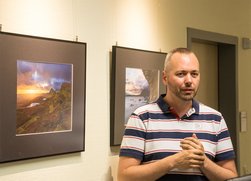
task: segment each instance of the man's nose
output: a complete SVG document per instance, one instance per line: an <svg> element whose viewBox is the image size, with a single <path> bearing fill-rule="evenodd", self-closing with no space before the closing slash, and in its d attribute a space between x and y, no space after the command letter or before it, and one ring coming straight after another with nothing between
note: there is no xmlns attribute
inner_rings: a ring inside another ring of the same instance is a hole
<svg viewBox="0 0 251 181"><path fill-rule="evenodd" d="M185 77L185 83L191 83L192 82L192 78L191 74L187 74Z"/></svg>

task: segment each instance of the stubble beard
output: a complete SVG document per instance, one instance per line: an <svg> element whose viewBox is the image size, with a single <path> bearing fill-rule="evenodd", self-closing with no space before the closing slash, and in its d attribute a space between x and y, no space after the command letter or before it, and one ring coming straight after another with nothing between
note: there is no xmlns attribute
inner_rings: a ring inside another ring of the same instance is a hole
<svg viewBox="0 0 251 181"><path fill-rule="evenodd" d="M192 92L188 94L189 93L186 93L180 89L178 90L177 90L175 94L177 94L175 95L181 99L181 100L185 101L189 101L193 100L193 99L196 95L197 94L197 90L190 91Z"/></svg>

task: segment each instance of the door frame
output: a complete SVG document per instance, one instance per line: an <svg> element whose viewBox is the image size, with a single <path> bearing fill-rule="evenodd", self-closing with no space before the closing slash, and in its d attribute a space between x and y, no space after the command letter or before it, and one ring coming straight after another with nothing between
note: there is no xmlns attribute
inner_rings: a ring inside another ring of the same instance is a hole
<svg viewBox="0 0 251 181"><path fill-rule="evenodd" d="M198 42L208 44L212 44L217 45L218 49L218 97L219 111L222 113L228 125L233 144L236 154L236 163L238 171L239 173L240 169L240 164L239 135L240 125L238 105L238 62L237 64L238 56L238 37L234 36L228 35L212 32L196 29L188 27L187 30L187 47L192 50L192 42ZM229 120L235 120L232 122L227 122Z"/></svg>

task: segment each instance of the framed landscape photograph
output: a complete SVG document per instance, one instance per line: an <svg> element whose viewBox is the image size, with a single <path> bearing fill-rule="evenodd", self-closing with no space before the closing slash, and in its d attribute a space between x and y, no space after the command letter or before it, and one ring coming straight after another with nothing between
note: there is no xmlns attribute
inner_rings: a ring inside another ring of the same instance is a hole
<svg viewBox="0 0 251 181"><path fill-rule="evenodd" d="M157 100L160 94L165 93L165 89L162 83L162 79L161 79L166 53L135 49L125 47L113 46L112 51L112 64L111 87L111 121L110 142L111 146L121 145L121 143L126 123L129 117L134 110L140 106L153 102Z"/></svg>
<svg viewBox="0 0 251 181"><path fill-rule="evenodd" d="M0 32L0 55L1 59L0 82L1 83L0 96L0 163L47 156L77 152L85 151L85 91L86 69L86 43L30 36L4 32Z"/></svg>

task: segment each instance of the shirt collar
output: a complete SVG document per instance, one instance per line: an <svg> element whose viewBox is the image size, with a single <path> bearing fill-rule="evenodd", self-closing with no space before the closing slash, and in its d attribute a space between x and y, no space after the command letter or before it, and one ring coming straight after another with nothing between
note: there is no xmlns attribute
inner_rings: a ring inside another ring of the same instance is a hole
<svg viewBox="0 0 251 181"><path fill-rule="evenodd" d="M170 105L164 101L164 96L165 98L166 94L162 94L158 99L156 102L160 108L164 113L170 113ZM187 117L191 116L193 114L199 114L199 102L197 102L197 101L193 99L192 102L192 108L190 109L189 110L186 114Z"/></svg>

